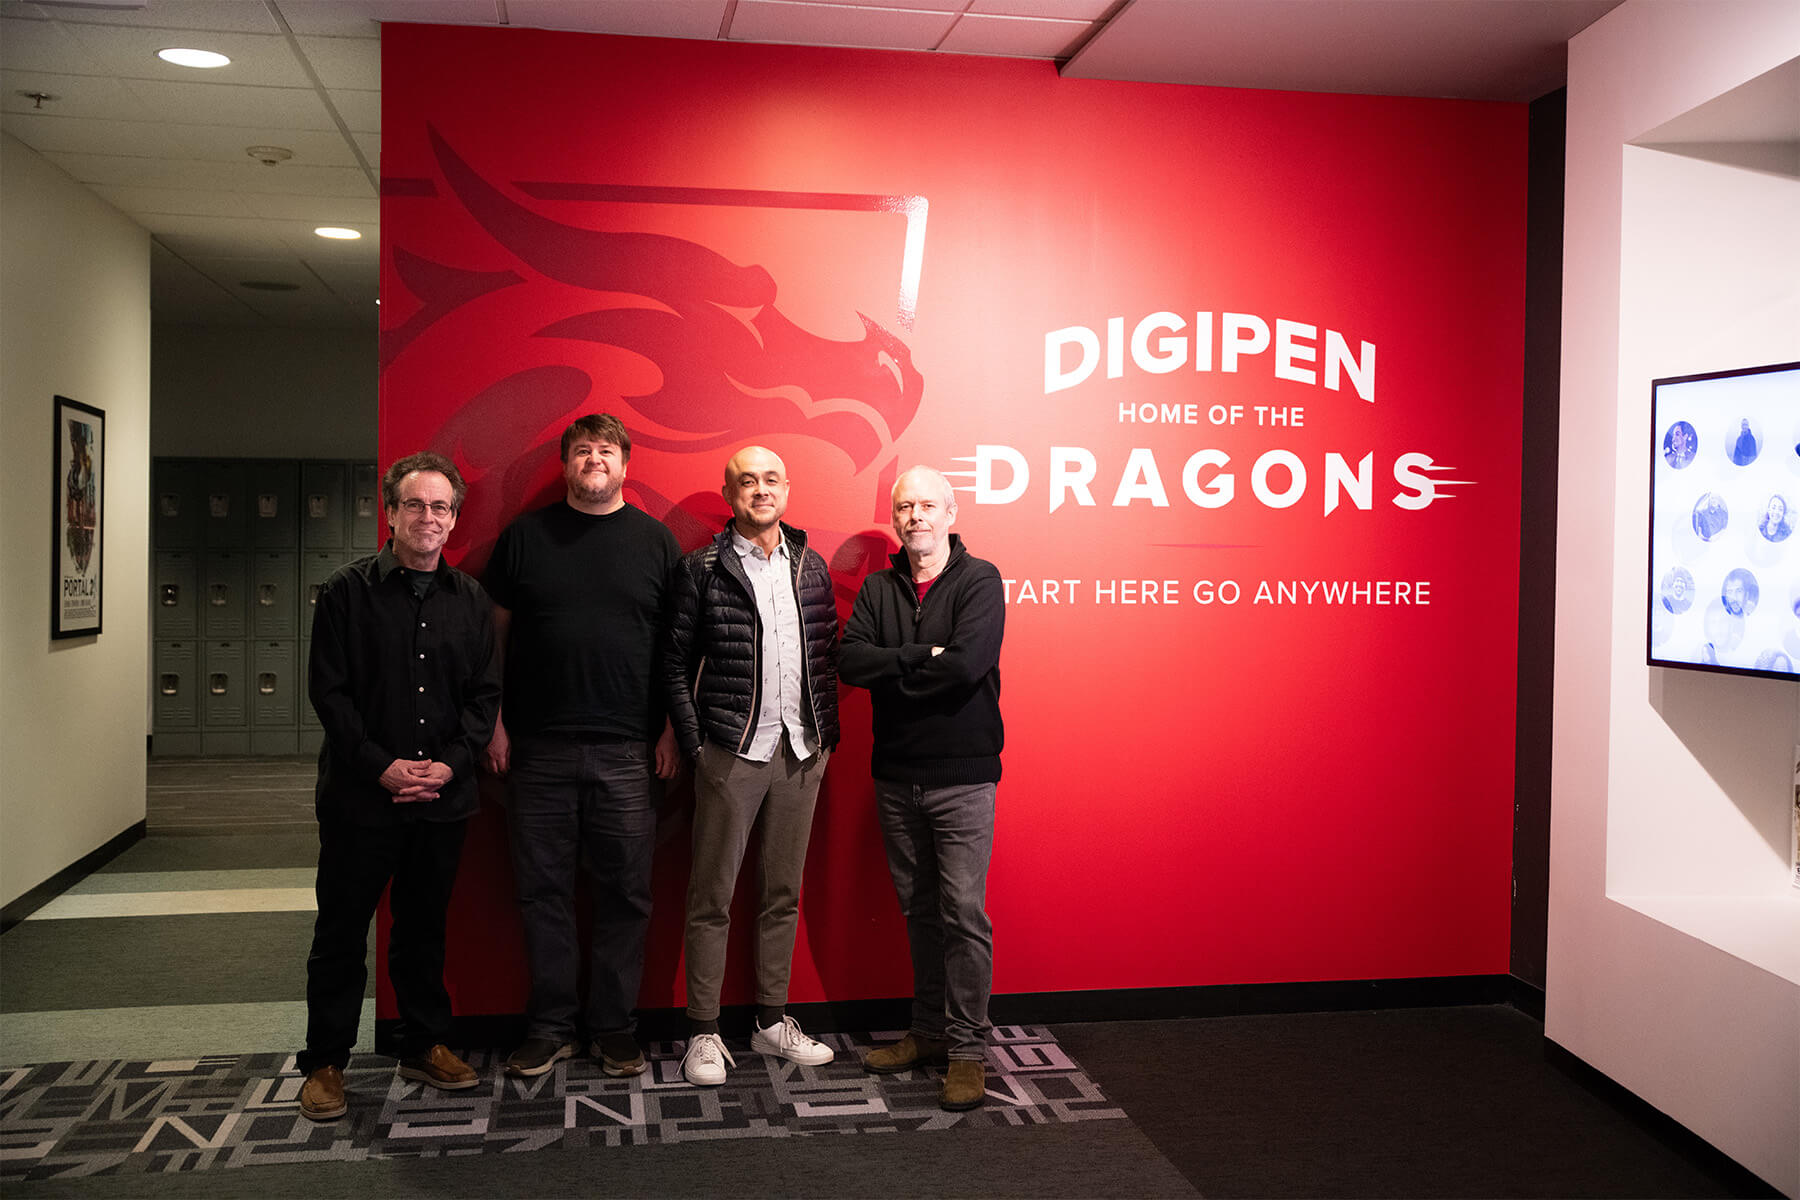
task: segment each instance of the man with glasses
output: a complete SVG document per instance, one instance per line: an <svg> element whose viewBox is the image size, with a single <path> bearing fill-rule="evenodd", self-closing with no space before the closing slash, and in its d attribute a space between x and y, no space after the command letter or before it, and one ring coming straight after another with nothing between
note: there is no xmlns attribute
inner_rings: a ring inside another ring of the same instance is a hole
<svg viewBox="0 0 1800 1200"><path fill-rule="evenodd" d="M392 927L387 964L400 1015L400 1076L441 1089L475 1087L478 1075L445 1046L453 1014L443 981L446 915L468 821L478 807L474 770L491 734L500 698L490 600L474 579L446 563L441 555L467 489L455 466L442 455L423 451L400 459L383 475L382 492L391 539L379 552L343 566L322 586L314 615L308 691L324 730L316 792L320 845L316 889L318 914L308 963L306 1048L296 1059L306 1077L299 1098L301 1113L314 1120L334 1120L348 1111L342 1075L358 1033L366 982L366 938L383 890L391 884Z"/></svg>

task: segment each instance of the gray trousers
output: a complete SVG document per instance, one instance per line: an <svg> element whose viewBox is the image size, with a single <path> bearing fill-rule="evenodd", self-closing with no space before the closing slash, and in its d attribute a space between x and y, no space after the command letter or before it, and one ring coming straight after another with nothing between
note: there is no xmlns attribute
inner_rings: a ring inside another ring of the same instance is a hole
<svg viewBox="0 0 1800 1200"><path fill-rule="evenodd" d="M779 752L768 764L749 761L720 746L704 742L695 771L695 806L685 942L688 1015L692 1020L717 1020L728 945L731 900L753 826L761 827L755 948L756 1004L785 1005L798 919L798 902L816 798L830 751L822 749L803 763L795 758L784 734Z"/></svg>
<svg viewBox="0 0 1800 1200"><path fill-rule="evenodd" d="M907 928L914 976L914 998L911 1033L949 1042L949 1058L981 1060L989 1028L988 1004L992 983L992 924L985 910L985 888L994 835L996 787L993 783L932 787L875 780L877 807L891 873Z"/></svg>

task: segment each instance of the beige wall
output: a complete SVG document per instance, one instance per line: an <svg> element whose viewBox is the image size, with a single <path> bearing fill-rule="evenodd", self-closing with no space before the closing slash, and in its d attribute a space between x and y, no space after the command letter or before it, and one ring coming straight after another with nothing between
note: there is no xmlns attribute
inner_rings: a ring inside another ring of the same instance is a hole
<svg viewBox="0 0 1800 1200"><path fill-rule="evenodd" d="M147 662L148 486L150 403L149 239L146 232L15 139L0 132L0 563L0 765L0 903L7 903L143 819L145 812L144 680ZM52 642L49 635L50 549L53 496L52 397L59 394L105 410L102 633L97 636Z"/></svg>
<svg viewBox="0 0 1800 1200"><path fill-rule="evenodd" d="M1650 381L1657 377L1800 359L1800 151L1729 155L1754 169L1644 148L1658 127L1800 55L1800 7L1791 0L1630 0L1570 42L1557 562L1556 676L1546 1034L1792 1196L1800 1196L1800 894L1787 887L1785 834L1800 691L1793 683L1654 668L1644 665Z"/></svg>

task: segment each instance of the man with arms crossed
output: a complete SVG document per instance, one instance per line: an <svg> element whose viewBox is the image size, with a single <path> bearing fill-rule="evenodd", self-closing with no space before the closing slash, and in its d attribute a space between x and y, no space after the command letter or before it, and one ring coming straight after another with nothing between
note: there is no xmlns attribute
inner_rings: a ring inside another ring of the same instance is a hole
<svg viewBox="0 0 1800 1200"><path fill-rule="evenodd" d="M845 632L841 665L844 682L869 689L873 704L872 775L890 870L907 925L915 987L910 1031L898 1044L869 1053L863 1064L872 1073L894 1073L925 1065L947 1065L939 1102L946 1111L974 1109L985 1097L983 1057L992 974L992 927L984 906L1003 738L998 663L1004 627L1004 589L995 566L968 553L959 536L948 532L958 512L953 490L942 473L916 466L901 474L892 491L892 521L903 550L891 557L893 566L864 580Z"/></svg>
<svg viewBox="0 0 1800 1200"><path fill-rule="evenodd" d="M342 567L323 585L316 603L309 667L309 695L324 729L316 794L320 840L315 931L308 962L306 1047L296 1064L307 1077L300 1094L300 1111L312 1120L335 1120L347 1111L342 1074L356 1039L366 983L366 937L381 895L391 880L392 931L387 962L401 1018L399 1075L448 1090L474 1087L478 1075L445 1046L453 1014L443 981L446 914L468 821L479 806L473 770L490 736L500 698L490 601L474 579L444 562L441 555L465 494L465 483L449 459L429 451L404 457L388 468L381 485L391 538L383 550Z"/></svg>
<svg viewBox="0 0 1800 1200"><path fill-rule="evenodd" d="M610 414L590 414L573 421L561 438L566 497L514 520L499 537L483 581L494 598L506 680L503 708L487 756L490 770L510 777L509 830L530 971L527 1036L505 1068L512 1076L540 1076L574 1053L579 1017L607 1076L632 1076L646 1070L632 1014L640 989L650 908L656 808L652 775L669 779L679 764L666 726L656 667L668 582L680 553L666 527L622 498L632 443L622 424ZM581 958L574 901L578 867L588 881L592 907L588 946L589 984L585 1007L577 994Z"/></svg>
<svg viewBox="0 0 1800 1200"><path fill-rule="evenodd" d="M761 818L761 854L756 938L757 1012L752 1049L810 1067L829 1063L834 1052L806 1035L785 1011L803 870L816 796L829 754L838 741L836 660L839 634L832 585L824 559L806 546L805 533L782 523L790 487L781 458L761 446L741 449L726 465L723 492L735 518L712 542L686 555L678 571L665 664L671 719L682 751L695 762L695 806L685 948L690 1038L682 1069L686 1080L701 1087L723 1084L731 1057L720 1036L718 1018L729 931L729 909L750 833Z"/></svg>

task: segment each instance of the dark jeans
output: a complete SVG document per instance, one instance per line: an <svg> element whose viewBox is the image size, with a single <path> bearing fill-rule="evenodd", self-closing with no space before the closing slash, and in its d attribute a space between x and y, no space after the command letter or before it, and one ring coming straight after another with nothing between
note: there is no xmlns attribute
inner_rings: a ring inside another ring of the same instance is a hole
<svg viewBox="0 0 1800 1200"><path fill-rule="evenodd" d="M403 1056L412 1057L447 1039L452 1019L451 1001L443 983L446 915L468 822L413 822L389 826L360 826L334 817L320 820L320 851L316 883L317 917L307 966L308 1044L296 1061L303 1074L325 1066L345 1067L356 1038L367 981L367 934L384 888L392 881L388 973L396 994L400 1023L398 1041Z"/></svg>
<svg viewBox="0 0 1800 1200"><path fill-rule="evenodd" d="M994 834L995 784L928 787L875 780L877 807L892 878L907 926L914 976L912 1033L948 1041L950 1058L981 1060L989 1028L988 1004L992 981L992 924L985 910L985 887Z"/></svg>
<svg viewBox="0 0 1800 1200"><path fill-rule="evenodd" d="M531 736L513 741L509 816L512 856L530 969L527 1037L574 1041L580 1012L588 1036L634 1028L632 1013L640 989L651 904L650 876L655 843L655 795L649 747L641 740ZM581 960L575 905L577 872L587 880L591 904L588 955L589 982L585 1008L580 1002L578 984Z"/></svg>

